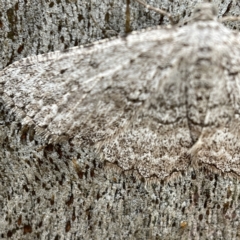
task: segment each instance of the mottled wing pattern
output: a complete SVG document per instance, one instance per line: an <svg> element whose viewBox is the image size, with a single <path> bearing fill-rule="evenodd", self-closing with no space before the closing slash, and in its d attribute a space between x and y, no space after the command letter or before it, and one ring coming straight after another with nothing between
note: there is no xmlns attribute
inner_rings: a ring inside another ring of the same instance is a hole
<svg viewBox="0 0 240 240"><path fill-rule="evenodd" d="M159 77L158 89L148 100L144 107L138 113L135 121L120 135L104 147L105 158L109 161L116 161L123 169L136 168L142 176L147 177L156 176L161 179L167 177L173 173L186 169L190 162L195 164L200 162L225 172L239 173L239 122L240 85L239 81L240 63L240 48L238 44L239 36L215 21L199 21L178 30L173 41L174 49L170 55L169 66L164 77ZM157 47L154 52L158 51ZM117 160L114 156L118 156Z"/></svg>
<svg viewBox="0 0 240 240"><path fill-rule="evenodd" d="M163 180L176 172L184 170L192 163L202 163L222 171L240 175L239 164L240 155L239 128L240 82L239 84L240 58L239 36L210 18L211 11L209 7L208 16L181 28L158 29L150 30L109 41L82 48L75 48L65 53L56 53L26 59L10 66L0 73L0 80L3 102L17 115L23 126L33 126L37 132L43 134L48 142L58 143L65 139L71 141L77 148L94 148L104 160L115 163L124 170L135 169L142 176L147 178L156 177Z"/></svg>
<svg viewBox="0 0 240 240"><path fill-rule="evenodd" d="M95 147L98 152L103 151L106 160L113 161L113 159L109 159L105 153L106 148L113 139L121 138L121 134L134 124L135 127L145 121L145 126L139 126L138 141L143 141L140 145L146 145L145 136L152 141L156 122L150 123L151 116L155 114L155 106L151 106L148 100L154 94L162 103L161 111L156 115L163 115L166 97L164 91L170 91L164 88L160 97L157 93L161 83L161 79L166 79L170 68L169 61L173 46L172 41L176 32L171 29L162 29L160 33L156 30L143 32L139 34L133 34L129 37L110 41L85 48L73 49L66 53L56 53L35 57L28 58L12 65L1 72L1 81L3 92L2 98L5 104L11 108L18 117L24 127L33 126L37 132L43 134L48 141L56 143L64 139L70 139L76 145L80 147ZM179 114L174 115L172 109L167 109L169 116L163 116L163 124L177 121ZM141 117L147 106L149 110L148 116ZM117 161L120 166L124 165L125 157ZM134 137L127 149L134 148ZM152 143L154 148L163 140ZM157 154L157 148L154 153L148 152L147 154ZM123 168L128 170L131 165ZM167 88L174 88L170 84ZM180 89L171 89L176 92ZM126 143L122 142L123 149ZM153 129L147 134L149 128ZM129 160L133 157L129 155ZM134 151L138 152L137 147ZM117 155L113 158L118 159ZM168 103L171 105L176 103Z"/></svg>
<svg viewBox="0 0 240 240"><path fill-rule="evenodd" d="M172 65L168 57L164 58L168 65L165 68L163 63L159 65L158 48L161 52L161 46L156 46L151 53L148 53L150 58L156 60L153 66L157 74L154 74L151 79L152 85L154 82L154 90L144 104L138 111L122 132L108 143L106 142L102 148L105 159L111 162L117 162L120 167L124 169L137 169L140 174L145 177L155 176L160 178L164 178L176 171L184 170L189 164L189 159L186 153L192 144L186 116L185 93L182 89L184 89L184 84L179 78L178 73L175 68L175 64ZM141 58L137 60L144 62ZM149 83L148 87L152 87Z"/></svg>
<svg viewBox="0 0 240 240"><path fill-rule="evenodd" d="M144 64L140 61L136 64L133 62L139 57L144 60L144 53L149 51L153 46L159 44L153 37L149 45L144 42L144 37L139 42L137 35L130 44L124 39L118 39L101 44L78 49L78 48L73 49L66 53L54 53L24 60L14 64L6 69L1 74L1 81L4 86L4 94L2 96L6 103L14 106L17 112L21 113L22 124L33 124L37 126L41 132L45 133L47 137L57 139L63 135L69 138L76 134L80 129L83 142L90 142L95 143L111 135L129 119L135 110L141 106L143 102L147 99L151 90L151 78L155 71L150 59ZM167 36L165 34L160 40L164 46L169 39L170 32L166 30ZM134 67L132 73L128 73L130 67ZM166 52L164 52L159 54L161 59ZM138 70L143 67L145 73ZM133 46L136 41L138 46ZM22 120L22 115L26 116Z"/></svg>

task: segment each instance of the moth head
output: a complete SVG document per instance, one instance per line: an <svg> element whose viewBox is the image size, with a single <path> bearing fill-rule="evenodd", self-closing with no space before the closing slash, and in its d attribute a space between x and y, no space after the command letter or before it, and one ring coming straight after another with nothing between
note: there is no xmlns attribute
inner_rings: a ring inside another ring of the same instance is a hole
<svg viewBox="0 0 240 240"><path fill-rule="evenodd" d="M218 11L215 5L211 3L204 2L204 3L197 4L193 12L193 19L196 20L207 21L212 20L216 20Z"/></svg>

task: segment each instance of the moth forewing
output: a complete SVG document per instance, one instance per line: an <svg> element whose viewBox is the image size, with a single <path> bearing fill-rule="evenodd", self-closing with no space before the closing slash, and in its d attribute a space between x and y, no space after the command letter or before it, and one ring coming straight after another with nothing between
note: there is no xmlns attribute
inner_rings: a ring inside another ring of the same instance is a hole
<svg viewBox="0 0 240 240"><path fill-rule="evenodd" d="M232 32L216 21L216 12L212 4L204 3L197 7L190 23L180 28L176 27L159 28L131 34L126 37L105 41L88 46L72 49L65 53L57 53L26 59L10 66L0 73L1 88L3 93L1 97L6 108L12 109L13 114L20 115L19 121L25 129L28 124L44 136L46 142L58 143L68 140L78 149L85 148L94 149L101 159L116 164L123 170L135 170L140 176L148 179L155 178L161 180L168 179L189 168L193 163L195 167L200 163L223 172L240 174L237 167L239 163L239 133L233 129L239 124L239 72L240 50L238 46L239 34Z"/></svg>

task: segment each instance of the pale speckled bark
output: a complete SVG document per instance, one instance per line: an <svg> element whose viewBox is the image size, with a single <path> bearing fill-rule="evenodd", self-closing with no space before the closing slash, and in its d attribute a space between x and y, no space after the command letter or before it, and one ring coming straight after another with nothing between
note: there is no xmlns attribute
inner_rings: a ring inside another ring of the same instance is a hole
<svg viewBox="0 0 240 240"><path fill-rule="evenodd" d="M51 0L36 1L32 0L0 0L0 50L1 54L0 65L1 69L14 61L30 55L46 53L50 51L61 50L111 36L125 33L126 31L135 30L166 23L167 19L154 12L145 9L137 3L132 0L106 0L102 1L96 0ZM151 5L161 8L172 13L176 20L189 17L196 2L200 2L200 0L191 1L189 0L177 0L169 1L155 0L150 2ZM232 15L239 15L240 9L239 2L232 0L214 0L219 7L219 16ZM239 23L229 23L234 28L239 29ZM126 10L129 5L129 11Z"/></svg>
<svg viewBox="0 0 240 240"><path fill-rule="evenodd" d="M0 158L1 162L0 181L0 231L2 239L142 239L240 239L240 206L239 202L240 196L239 181L230 176L210 171L203 166L195 170L191 168L186 171L181 171L178 177L169 182L159 181L150 184L133 171L127 171L123 172L115 166L101 161L95 153L85 149L77 149L69 142L54 145L46 143L43 137L34 133L32 128L24 128L13 113L12 103L1 99L0 124Z"/></svg>

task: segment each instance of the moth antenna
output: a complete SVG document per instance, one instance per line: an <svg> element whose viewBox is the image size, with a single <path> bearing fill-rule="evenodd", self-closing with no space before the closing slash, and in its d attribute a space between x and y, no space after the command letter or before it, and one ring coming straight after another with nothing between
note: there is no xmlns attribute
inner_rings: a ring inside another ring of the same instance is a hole
<svg viewBox="0 0 240 240"><path fill-rule="evenodd" d="M227 17L223 17L219 19L219 22L223 23L229 21L240 21L240 17L234 16L225 16Z"/></svg>
<svg viewBox="0 0 240 240"><path fill-rule="evenodd" d="M152 10L165 16L169 19L172 25L174 25L175 22L174 21L171 14L161 9L153 7L154 6L149 5L143 1L141 0L134 0L137 2L142 5L146 8L150 10Z"/></svg>

